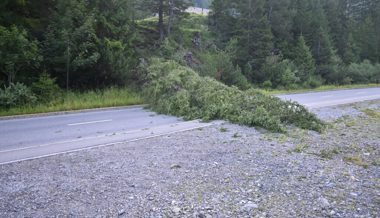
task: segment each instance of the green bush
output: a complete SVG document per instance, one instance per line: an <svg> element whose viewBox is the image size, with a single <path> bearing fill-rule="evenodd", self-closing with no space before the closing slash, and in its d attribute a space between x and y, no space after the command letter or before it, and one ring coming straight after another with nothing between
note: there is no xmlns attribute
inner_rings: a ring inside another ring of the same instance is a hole
<svg viewBox="0 0 380 218"><path fill-rule="evenodd" d="M238 87L244 90L250 88L250 84L246 78L242 73L240 68L237 66L235 67L231 61L229 53L224 51L216 51L214 52L200 53L200 59L202 62L197 70L198 70L201 76L207 76L218 80L229 86L233 85Z"/></svg>
<svg viewBox="0 0 380 218"><path fill-rule="evenodd" d="M45 73L43 73L36 82L33 83L31 88L33 93L37 96L37 100L40 102L45 102L43 103L49 102L55 99L61 94L61 90L60 89L56 83L56 79L51 78L49 74Z"/></svg>
<svg viewBox="0 0 380 218"><path fill-rule="evenodd" d="M368 83L372 82L374 83L378 83L380 78L380 64L372 64L370 61L366 60L361 63L353 63L348 66L347 72L347 76L351 78L353 83Z"/></svg>
<svg viewBox="0 0 380 218"><path fill-rule="evenodd" d="M22 106L35 103L37 99L33 93L32 93L31 89L24 85L24 84L19 83L13 84L13 83L3 89L0 89L0 107L5 108L9 108L18 106Z"/></svg>
<svg viewBox="0 0 380 218"><path fill-rule="evenodd" d="M286 59L282 60L281 57L277 56L270 56L266 58L266 61L262 68L262 70L268 79L272 82L272 86L276 87L293 88L297 88L297 85L301 84L300 83L300 78L296 75L298 74L298 70L292 61Z"/></svg>
<svg viewBox="0 0 380 218"><path fill-rule="evenodd" d="M286 132L286 124L293 124L299 127L317 131L321 131L324 125L315 115L307 111L305 107L293 102L284 102L275 97L267 95L253 89L242 91L235 87L229 87L209 77L200 77L196 72L173 61L164 61L161 59L153 59L147 70L149 79L144 89L144 95L147 101L154 110L161 113L181 116L187 119L200 119L209 120L222 119L230 121L234 123L262 127L272 131L281 132Z"/></svg>

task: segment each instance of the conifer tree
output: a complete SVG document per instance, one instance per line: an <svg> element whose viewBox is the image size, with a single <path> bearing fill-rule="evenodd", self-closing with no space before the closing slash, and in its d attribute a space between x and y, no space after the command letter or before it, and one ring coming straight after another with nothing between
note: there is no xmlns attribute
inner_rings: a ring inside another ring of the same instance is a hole
<svg viewBox="0 0 380 218"><path fill-rule="evenodd" d="M293 59L298 69L298 75L297 75L301 80L302 81L307 81L311 76L315 74L316 69L314 60L311 52L305 41L304 37L301 35L298 40L293 52Z"/></svg>

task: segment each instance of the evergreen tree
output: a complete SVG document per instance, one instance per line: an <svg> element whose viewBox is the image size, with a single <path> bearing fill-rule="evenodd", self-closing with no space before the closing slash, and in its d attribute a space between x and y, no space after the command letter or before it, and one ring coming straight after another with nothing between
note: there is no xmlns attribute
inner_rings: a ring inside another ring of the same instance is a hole
<svg viewBox="0 0 380 218"><path fill-rule="evenodd" d="M291 4L291 0L280 0L282 1L274 0L267 0L266 5L266 12L271 30L273 34L273 38L275 51L274 52L278 54L281 53L288 57L290 52L289 48L289 44L292 40L291 30L293 22L293 18L295 14L293 10L290 9Z"/></svg>
<svg viewBox="0 0 380 218"><path fill-rule="evenodd" d="M369 60L373 62L376 62L380 60L378 60L379 54L379 44L378 46L379 41L379 37L377 34L375 24L371 17L369 15L360 25L356 33L357 35L358 44L360 51L360 56L361 60Z"/></svg>
<svg viewBox="0 0 380 218"><path fill-rule="evenodd" d="M238 39L239 51L238 63L242 66L249 63L254 70L251 72L245 72L246 76L253 82L259 83L264 82L266 78L265 73L260 70L267 56L269 56L273 47L272 40L272 35L269 23L265 11L265 0L242 0L239 5L239 11L240 15L238 19L239 25L239 30L237 35Z"/></svg>
<svg viewBox="0 0 380 218"><path fill-rule="evenodd" d="M358 63L359 61L359 56L360 52L358 47L355 42L352 34L350 33L347 40L346 45L345 51L342 57L343 60L345 64Z"/></svg>
<svg viewBox="0 0 380 218"><path fill-rule="evenodd" d="M298 69L298 72L297 77L299 77L302 81L306 81L312 77L315 73L316 69L314 60L311 52L305 41L304 37L301 35L298 40L296 45L293 51L293 60L296 65Z"/></svg>
<svg viewBox="0 0 380 218"><path fill-rule="evenodd" d="M239 13L237 7L237 2L226 0L213 0L211 7L212 9L209 18L210 29L214 34L217 42L220 47L224 47L229 41L232 38L236 35L237 26L236 25L238 21L238 17Z"/></svg>

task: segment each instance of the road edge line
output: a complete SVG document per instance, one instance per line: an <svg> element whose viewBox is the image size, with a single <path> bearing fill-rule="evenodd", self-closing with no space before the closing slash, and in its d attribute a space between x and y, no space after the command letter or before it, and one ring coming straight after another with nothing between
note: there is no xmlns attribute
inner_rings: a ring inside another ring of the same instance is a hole
<svg viewBox="0 0 380 218"><path fill-rule="evenodd" d="M93 149L100 148L117 145L127 143L139 141L158 137L174 134L193 130L201 128L209 127L214 125L218 125L218 123L217 123L211 122L213 123L208 123L197 127L193 127L182 130L179 130L171 132L149 136L134 139L125 141L116 142L104 144L97 145L89 147L82 148L68 151L52 153L52 154L43 155L35 157L5 162L4 163L0 163L0 166L6 165L14 163L17 163L25 161L32 160L40 159L48 157L55 156L63 154L67 154L76 152L81 151Z"/></svg>

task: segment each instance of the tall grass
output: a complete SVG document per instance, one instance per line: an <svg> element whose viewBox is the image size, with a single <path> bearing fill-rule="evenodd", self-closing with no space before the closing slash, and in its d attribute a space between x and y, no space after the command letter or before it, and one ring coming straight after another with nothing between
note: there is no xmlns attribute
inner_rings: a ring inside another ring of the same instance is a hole
<svg viewBox="0 0 380 218"><path fill-rule="evenodd" d="M139 94L128 89L124 88L110 88L105 90L90 91L81 93L77 92L71 92L65 93L59 98L52 102L48 103L42 103L34 105L28 105L21 107L6 109L0 108L0 116L6 116L27 114L44 113L49 112L66 111L97 108L110 107L125 106L142 104L143 101Z"/></svg>

